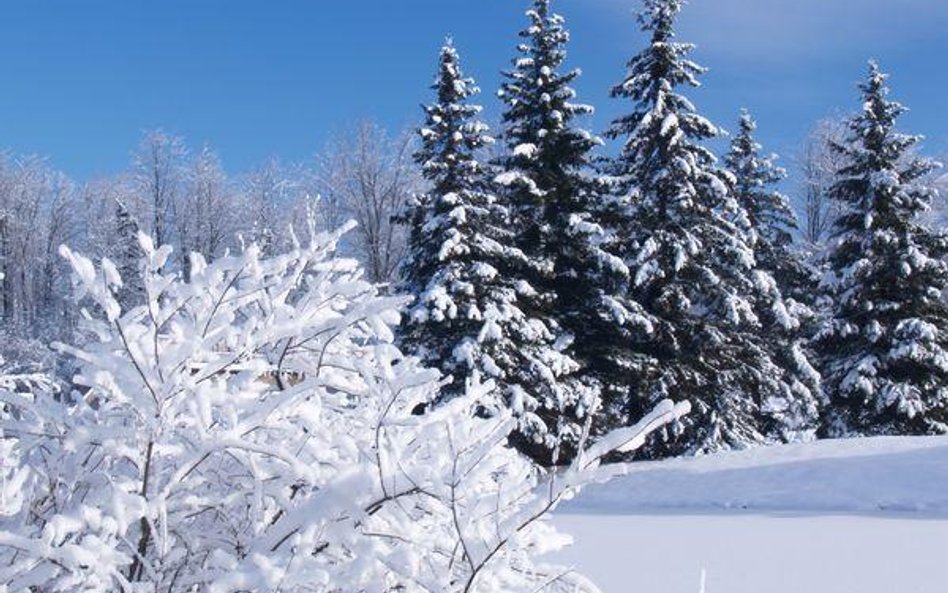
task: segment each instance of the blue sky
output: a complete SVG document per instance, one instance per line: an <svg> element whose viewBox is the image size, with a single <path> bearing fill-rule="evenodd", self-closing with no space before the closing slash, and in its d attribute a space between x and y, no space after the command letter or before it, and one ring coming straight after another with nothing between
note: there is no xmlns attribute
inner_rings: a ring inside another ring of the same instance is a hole
<svg viewBox="0 0 948 593"><path fill-rule="evenodd" d="M396 130L416 124L419 103L427 99L437 51L445 34L453 34L469 74L480 81L489 117L498 111L492 92L511 56L527 2L519 0L270 0L71 1L33 0L0 5L0 146L18 152L48 154L53 165L82 180L123 169L143 130L158 127L185 136L192 148L206 142L216 148L230 171L247 169L273 155L297 161L314 156L330 135L364 117ZM907 131L927 134L929 152L948 152L948 119L942 112L948 92L948 71L941 58L948 55L948 3L943 0L692 0L682 16L679 38L699 44L695 59L711 69L703 88L691 95L701 110L724 127L732 127L738 108L748 106L758 117L762 141L789 159L814 120L858 107L855 86L873 56L892 74L893 95L913 109L903 122ZM633 18L636 0L559 0L555 7L567 17L573 37L571 62L585 71L577 86L581 99L599 108L589 126L599 133L626 106L607 98L609 87L623 77L625 61L644 43Z"/></svg>

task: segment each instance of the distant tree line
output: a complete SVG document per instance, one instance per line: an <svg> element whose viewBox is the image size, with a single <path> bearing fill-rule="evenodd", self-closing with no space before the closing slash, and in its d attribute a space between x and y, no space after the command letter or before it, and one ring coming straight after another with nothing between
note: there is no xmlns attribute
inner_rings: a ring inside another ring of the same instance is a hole
<svg viewBox="0 0 948 593"><path fill-rule="evenodd" d="M284 251L292 245L291 229L302 230L311 216L321 229L334 229L353 218L359 225L344 241L341 251L362 261L371 282L390 283L405 247L404 231L390 217L421 185L410 159L410 134L391 135L372 122L363 122L338 135L308 164L283 163L273 158L247 173L228 174L211 146L191 150L182 138L160 130L147 131L132 154L127 171L84 183L73 182L41 158L0 153L0 329L8 359L29 358L43 350L42 342L70 337L78 321L73 311L70 273L56 250L65 243L96 258L109 257L132 282L122 288L123 305L132 305L142 300L141 287L134 285L140 253L136 235L140 230L152 236L158 244L174 245L173 267L187 280L190 272L189 253L198 251L211 260L255 242L268 254Z"/></svg>

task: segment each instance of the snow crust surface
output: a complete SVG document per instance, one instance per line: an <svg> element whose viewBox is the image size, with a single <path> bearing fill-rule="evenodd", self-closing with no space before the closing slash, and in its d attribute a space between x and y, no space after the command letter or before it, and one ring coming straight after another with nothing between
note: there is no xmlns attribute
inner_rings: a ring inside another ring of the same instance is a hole
<svg viewBox="0 0 948 593"><path fill-rule="evenodd" d="M633 464L632 472L605 484L591 486L560 508L560 513L645 514L668 512L717 512L731 510L781 512L864 514L913 512L948 518L948 437L878 437L874 438L829 440L811 443L759 448L704 457Z"/></svg>
<svg viewBox="0 0 948 593"><path fill-rule="evenodd" d="M948 578L944 573L944 551L948 536L948 437L879 437L761 448L697 458L635 464L631 474L588 488L558 509L553 524L574 538L573 545L549 557L592 578L604 593L943 593L948 591Z"/></svg>
<svg viewBox="0 0 948 593"><path fill-rule="evenodd" d="M548 558L572 567L590 578L605 593L946 593L948 580L944 572L944 551L948 536L948 521L845 515L717 515L692 515L561 515L554 518L554 525L573 536L575 544Z"/></svg>

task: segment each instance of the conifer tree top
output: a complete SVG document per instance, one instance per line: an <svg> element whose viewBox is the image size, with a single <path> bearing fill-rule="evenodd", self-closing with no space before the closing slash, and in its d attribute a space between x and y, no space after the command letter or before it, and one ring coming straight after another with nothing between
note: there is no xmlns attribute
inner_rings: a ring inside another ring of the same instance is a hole
<svg viewBox="0 0 948 593"><path fill-rule="evenodd" d="M760 172L761 177L750 180L762 185L778 182L786 176L785 170L773 164L774 155L767 157L761 156L762 146L755 137L758 126L748 109L742 108L739 115L738 130L731 143L731 149L726 160L729 166L741 166L750 167Z"/></svg>
<svg viewBox="0 0 948 593"><path fill-rule="evenodd" d="M655 200L657 210L672 215L679 205L687 210L695 206L694 197L698 184L712 184L716 193L722 194L723 185L716 176L707 174L716 161L712 152L700 145L701 141L718 136L720 132L716 126L699 114L690 100L674 90L681 86L699 87L698 76L705 72L704 68L687 58L694 46L688 43L673 42L675 20L683 4L680 0L645 0L639 19L642 30L651 33L651 43L628 62L628 72L624 80L612 89L611 97L632 99L634 106L632 113L614 120L606 134L609 138L625 138L619 158L614 161L613 173L620 195L637 189L649 200Z"/></svg>
<svg viewBox="0 0 948 593"><path fill-rule="evenodd" d="M513 69L504 73L505 80L498 94L507 106L503 119L507 127L505 136L512 155L504 164L507 169L515 167L529 167L528 161L546 157L547 161L559 161L562 166L581 165L586 163L573 161L601 142L584 130L571 128L571 122L575 117L592 113L592 106L572 102L577 93L569 86L579 75L579 69L561 71L566 58L566 44L570 41L563 17L551 11L550 0L536 0L526 14L531 24L518 34L525 41L517 46L518 57L513 60Z"/></svg>
<svg viewBox="0 0 948 593"><path fill-rule="evenodd" d="M914 218L929 206L932 196L932 190L915 183L939 166L929 159L910 156L910 151L922 140L922 136L902 134L896 130L896 120L908 110L899 103L888 99L889 89L886 84L888 77L875 61L870 61L867 79L859 85L863 102L862 111L849 122L849 142L833 144L833 148L847 159L847 164L840 170L837 183L829 191L834 198L849 205L850 215L841 217L836 221L836 236L861 227L865 230L914 222Z"/></svg>
<svg viewBox="0 0 948 593"><path fill-rule="evenodd" d="M899 103L888 100L889 88L885 85L889 75L882 72L876 61L870 60L868 65L869 71L867 80L858 86L863 94L864 101L862 118L858 118L853 122L868 121L877 122L882 125L869 127L863 136L867 141L867 148L874 147L870 140L876 141L880 147L885 138L892 130L895 120L908 110Z"/></svg>
<svg viewBox="0 0 948 593"><path fill-rule="evenodd" d="M746 108L741 110L738 125L738 131L733 137L729 151L724 160L728 169L734 176L734 192L737 200L747 213L749 222L758 238L764 240L771 247L787 247L792 241L792 233L797 227L797 220L787 198L773 187L786 177L786 171L775 164L776 155L762 155L763 148L755 137L757 123Z"/></svg>
<svg viewBox="0 0 948 593"><path fill-rule="evenodd" d="M674 23L684 4L683 0L643 0L644 7L638 16L638 20L643 30L656 32L653 41L660 38L669 39L675 36L673 28Z"/></svg>
<svg viewBox="0 0 948 593"><path fill-rule="evenodd" d="M439 64L439 71L432 89L437 91L438 102L442 104L454 104L480 92L471 78L465 78L461 70L460 59L452 38L447 37L440 51Z"/></svg>
<svg viewBox="0 0 948 593"><path fill-rule="evenodd" d="M436 103L424 107L426 120L419 133L423 144L415 156L416 161L421 164L424 177L433 183L433 192L439 194L474 189L470 184L479 178L480 166L473 154L479 149L493 142L486 125L477 119L482 107L468 103L469 98L480 92L473 79L465 77L462 71L459 57L452 40L448 38L441 49L437 76L431 88L436 92Z"/></svg>
<svg viewBox="0 0 948 593"><path fill-rule="evenodd" d="M686 84L696 87L700 85L696 77L707 70L685 58L694 48L694 44L671 41L676 37L674 25L683 5L682 0L645 0L643 10L639 12L637 19L643 32L651 32L650 46L633 58L628 64L630 75L625 81L613 88L612 95L629 97L638 100L654 96L649 93L668 92L675 86ZM652 66L651 71L644 66Z"/></svg>

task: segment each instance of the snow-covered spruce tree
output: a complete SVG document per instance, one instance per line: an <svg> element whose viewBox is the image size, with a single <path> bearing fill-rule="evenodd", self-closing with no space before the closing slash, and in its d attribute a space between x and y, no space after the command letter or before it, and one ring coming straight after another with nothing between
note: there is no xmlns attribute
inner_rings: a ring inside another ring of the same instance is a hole
<svg viewBox="0 0 948 593"><path fill-rule="evenodd" d="M549 510L576 488L622 468L599 466L601 457L613 448L634 449L651 430L688 410L665 402L635 427L617 432L582 450L569 468L545 474L505 443L516 421L505 408L489 419L475 413L491 389L473 376L466 393L420 417L411 412L438 389L438 374L401 355L390 342L402 299L380 297L355 262L331 255L341 233L332 233L280 256L262 259L258 247L208 263L192 254L191 282L161 271L172 252L142 236L145 305L122 311L115 295L123 280L108 259L98 265L64 248L87 298L97 305L87 316L91 339L83 348L67 348L83 365L77 381L89 389L71 403L16 388L0 375L0 476L8 480L0 485L0 590L32 593L143 591L178 593L401 591L408 593L462 593L564 591L594 592L598 589L571 570L538 561L535 557L564 543L546 519Z"/></svg>
<svg viewBox="0 0 948 593"><path fill-rule="evenodd" d="M530 301L531 312L563 332L568 352L581 366L565 393L567 400L540 401L536 413L550 426L570 426L571 433L563 444L561 458L567 459L587 414L598 412L590 407L597 396L611 402L628 392L626 343L644 326L640 312L623 298L628 269L621 259L609 253L609 237L602 223L601 201L608 187L593 174L593 150L602 141L576 125L578 119L592 112L591 106L576 103L572 84L580 72L563 69L569 37L563 17L552 12L549 0L535 0L527 15L530 25L519 34L522 40L499 94L506 107L503 115L505 150L498 160L500 197L508 208L516 229L515 244L526 256L529 263L514 272L545 298Z"/></svg>
<svg viewBox="0 0 948 593"><path fill-rule="evenodd" d="M545 297L519 272L535 264L513 245L515 235L508 209L491 192L490 169L480 162L480 149L492 142L485 125L478 120L479 107L469 103L469 98L478 91L471 80L462 75L457 52L450 42L441 49L439 70L434 87L437 97L434 104L426 108L426 121L420 132L422 146L415 157L430 188L411 203L403 218L410 224L408 254L403 270L404 291L417 297L399 331L399 346L453 379L440 395L444 399L462 393L474 372L492 379L498 384L499 404L510 407L521 421L514 440L539 463L555 463L559 441L578 442L580 425L559 422L555 415L569 406L577 406L577 388L567 377L578 365L560 350L555 324L534 314Z"/></svg>
<svg viewBox="0 0 948 593"><path fill-rule="evenodd" d="M798 229L797 219L786 197L773 186L785 178L786 172L774 163L776 155L765 156L754 136L757 126L750 114L743 109L739 121L739 131L733 138L725 163L732 177L732 193L746 217L748 240L754 251L756 268L767 274L758 276L763 294L758 310L763 340L773 358L789 374L784 378L787 389L783 397L770 397L763 409L763 429L766 434L785 441L805 439L814 435L818 423L820 392L819 376L810 361L811 356L806 341L815 331L816 315L813 308L818 280L816 271L806 263L801 253L794 249L793 233Z"/></svg>
<svg viewBox="0 0 948 593"><path fill-rule="evenodd" d="M140 229L138 222L121 200L115 199L114 228L115 234L108 245L109 258L114 262L119 273L123 278L127 279L119 290L117 298L123 309L129 309L142 303L144 299L144 289L140 283L141 274L137 268L141 260L141 252L138 242L138 236Z"/></svg>
<svg viewBox="0 0 948 593"><path fill-rule="evenodd" d="M716 166L716 157L702 143L720 133L676 88L683 85L696 87L703 69L686 57L694 46L675 41L674 25L682 0L647 0L639 19L643 30L651 36L649 45L629 61L627 78L613 89L612 96L632 100L633 112L614 121L607 134L624 142L611 167L617 201L626 208L614 221L625 259L632 270L629 294L652 318L653 330L649 340L636 346L648 357L629 369L633 384L622 412L632 418L671 393L690 399L694 412L683 425L677 425L645 447L644 454L653 456L698 453L768 441L761 427L761 414L770 400L787 394L786 375L761 339L758 308L770 298L762 293L774 284L768 273L755 269L753 246L747 242L746 215L729 190L730 175Z"/></svg>
<svg viewBox="0 0 948 593"><path fill-rule="evenodd" d="M776 155L764 155L755 135L758 126L748 110L742 110L739 120L739 130L732 140L729 151L724 160L726 167L733 177L733 192L736 200L747 215L749 225L753 233L753 244L757 267L771 273L784 296L802 303L812 303L818 279L815 270L808 266L799 251L794 249L794 235L799 229L798 219L786 196L775 187L786 178L786 171L775 163Z"/></svg>
<svg viewBox="0 0 948 593"><path fill-rule="evenodd" d="M823 429L828 436L859 434L928 434L948 432L948 308L943 295L948 285L948 265L943 258L948 251L945 239L934 235L920 224L917 216L928 207L934 193L920 182L936 165L909 153L921 138L897 133L895 123L906 108L887 99L886 76L871 62L867 80L861 84L863 111L850 120L848 140L835 146L848 163L840 169L830 194L844 210L834 223L826 287L834 302L831 317L816 337L828 403Z"/></svg>

